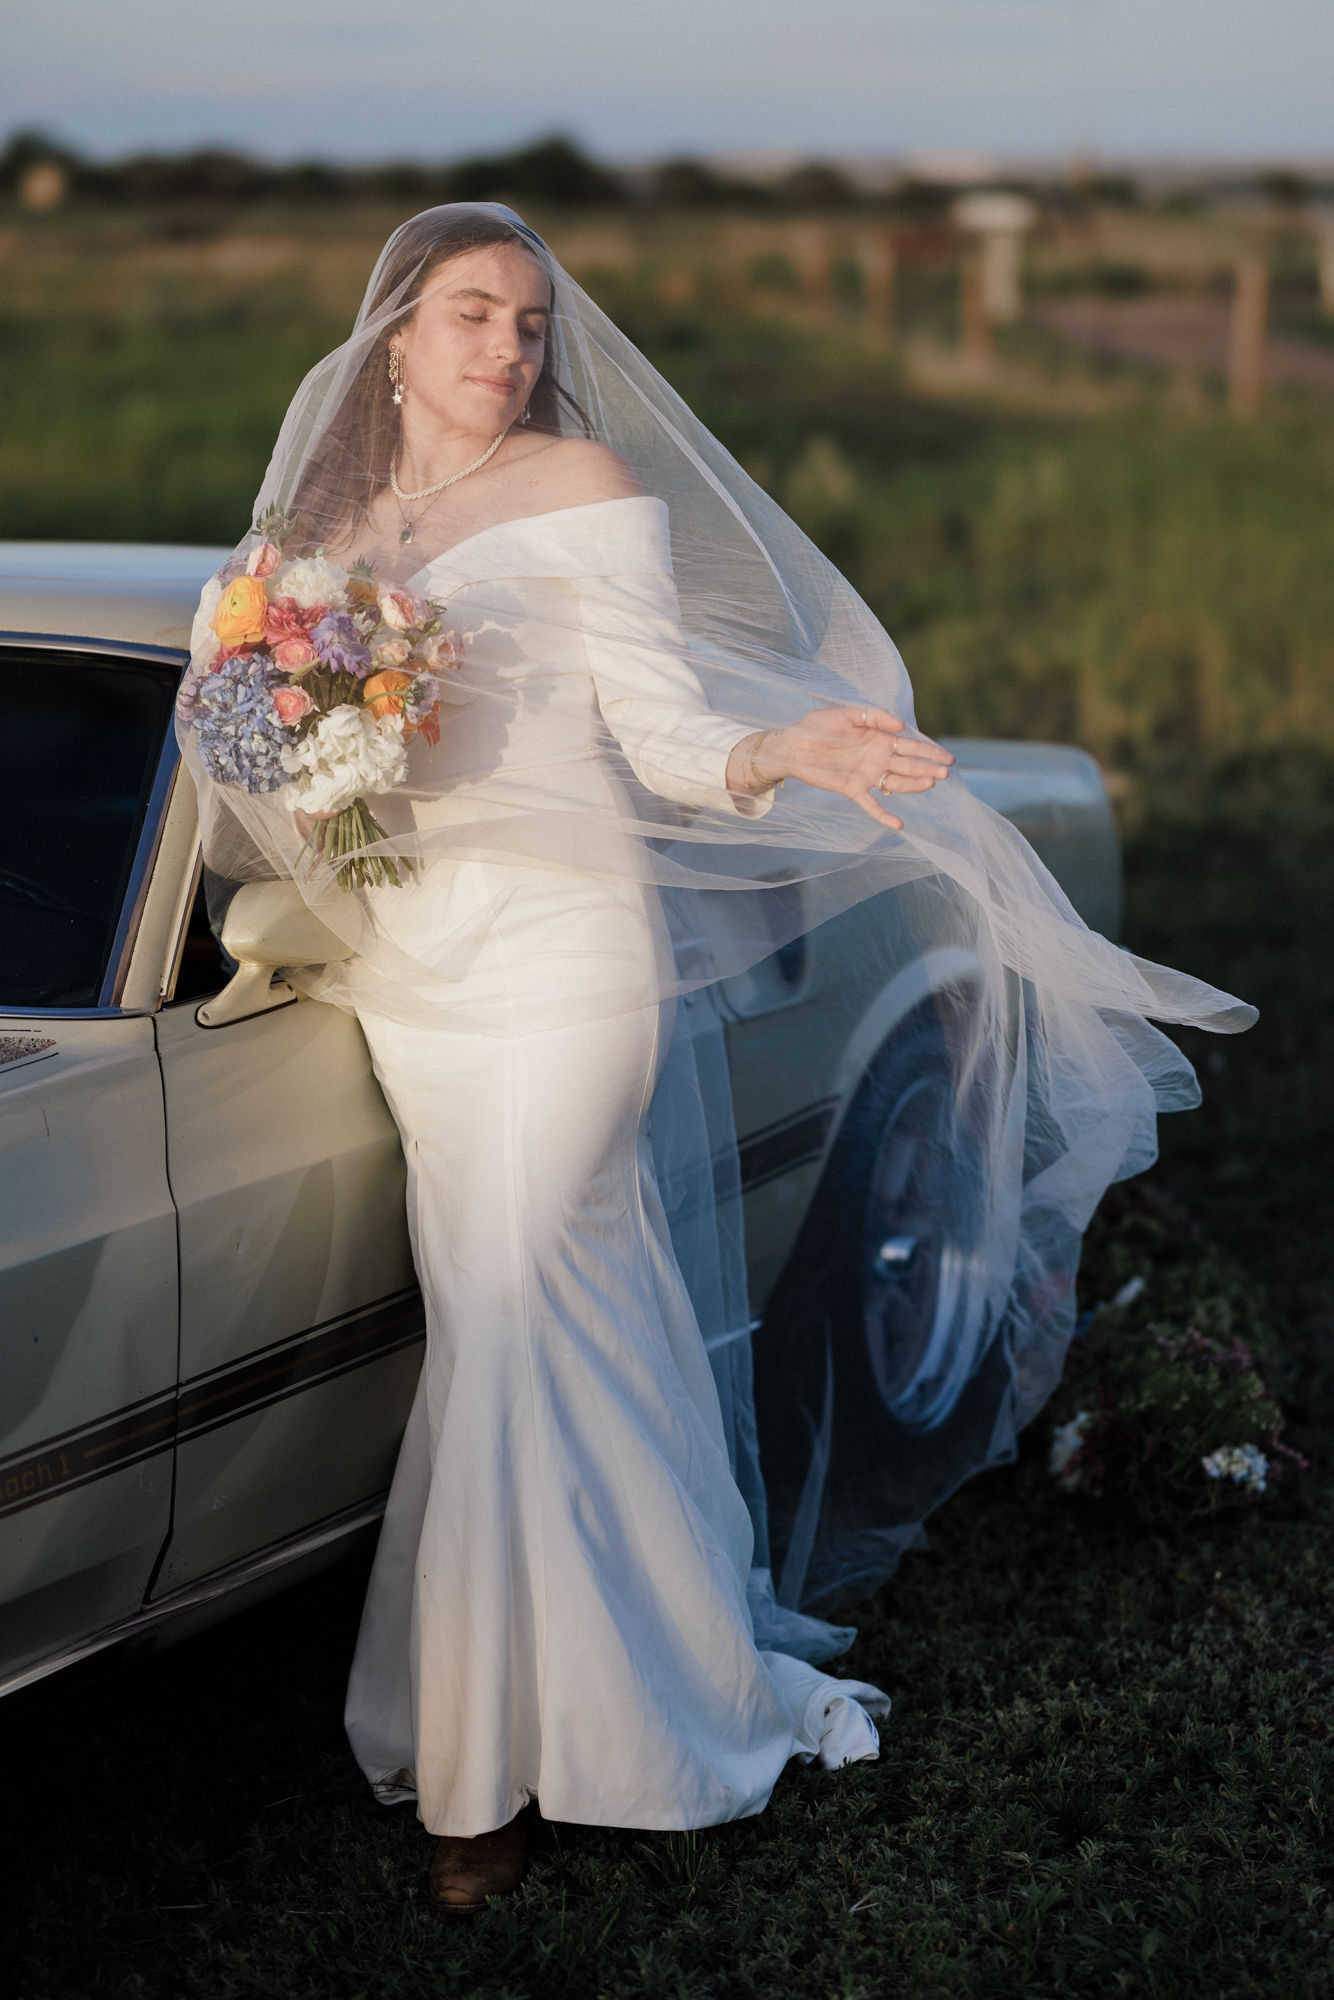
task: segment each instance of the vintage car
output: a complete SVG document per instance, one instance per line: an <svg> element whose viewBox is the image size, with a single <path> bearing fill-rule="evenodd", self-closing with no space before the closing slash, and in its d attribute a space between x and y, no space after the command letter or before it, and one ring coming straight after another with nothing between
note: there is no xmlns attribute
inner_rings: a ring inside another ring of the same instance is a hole
<svg viewBox="0 0 1334 2000"><path fill-rule="evenodd" d="M0 764L4 818L0 901L0 1693L121 1640L186 1631L324 1562L376 1527L420 1359L423 1325L405 1225L401 1149L353 1017L295 996L274 970L328 958L331 940L289 885L249 883L233 897L219 949L204 911L195 798L172 736L173 700L198 589L225 553L211 548L0 544ZM961 1182L956 1237L920 1220L931 1177L956 1170L943 1122L950 1095L931 1070L931 1022L969 976L957 950L891 953L867 950L868 927L892 921L879 898L783 947L720 992L742 1164L752 1305L761 1316L870 1078L882 1079L851 1268L844 1275L873 1354L875 1391L929 1425L957 1391L929 1375L944 1317L968 1313L966 1191ZM1120 857L1102 779L1088 755L1056 745L953 741L965 782L1022 828L1091 925L1116 934Z"/></svg>

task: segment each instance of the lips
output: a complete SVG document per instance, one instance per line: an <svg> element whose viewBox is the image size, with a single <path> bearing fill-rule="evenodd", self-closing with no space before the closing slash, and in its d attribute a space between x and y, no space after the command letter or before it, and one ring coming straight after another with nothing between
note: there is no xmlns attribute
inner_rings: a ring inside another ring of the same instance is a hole
<svg viewBox="0 0 1334 2000"><path fill-rule="evenodd" d="M499 394L511 395L516 393L518 385L507 378L494 378L472 377L470 378L474 385Z"/></svg>

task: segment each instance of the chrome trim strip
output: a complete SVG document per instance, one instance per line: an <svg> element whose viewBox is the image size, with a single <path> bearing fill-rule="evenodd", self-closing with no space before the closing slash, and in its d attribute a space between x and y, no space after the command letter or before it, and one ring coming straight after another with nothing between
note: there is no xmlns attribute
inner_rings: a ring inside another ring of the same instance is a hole
<svg viewBox="0 0 1334 2000"><path fill-rule="evenodd" d="M118 1624L0 1679L0 1698L182 1614L212 1603L249 1583L375 1523L384 1514L386 1495L287 1543L190 1586Z"/></svg>
<svg viewBox="0 0 1334 2000"><path fill-rule="evenodd" d="M11 1018L43 1023L53 1020L63 1020L150 1018L152 1010L141 1008L124 1008L116 1006L97 1006L78 1008L49 1008L0 1005L0 1019Z"/></svg>
<svg viewBox="0 0 1334 2000"><path fill-rule="evenodd" d="M179 647L170 647L98 637L0 630L0 645L19 645L45 650L95 651L109 653L119 657L186 666L189 656L188 651Z"/></svg>
<svg viewBox="0 0 1334 2000"><path fill-rule="evenodd" d="M180 761L174 728L169 726L159 757L121 907L121 914L108 956L106 973L98 996L99 1006L116 1006L129 968L130 957L153 867L162 837L167 810Z"/></svg>

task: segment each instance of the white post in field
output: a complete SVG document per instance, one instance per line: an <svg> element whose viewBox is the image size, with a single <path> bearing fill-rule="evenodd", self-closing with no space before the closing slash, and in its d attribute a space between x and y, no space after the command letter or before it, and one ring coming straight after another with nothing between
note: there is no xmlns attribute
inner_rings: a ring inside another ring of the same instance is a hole
<svg viewBox="0 0 1334 2000"><path fill-rule="evenodd" d="M953 204L952 215L956 228L979 239L981 308L990 326L1010 324L1019 317L1022 307L1021 268L1023 239L1038 217L1035 204L1023 195L999 191L966 194Z"/></svg>

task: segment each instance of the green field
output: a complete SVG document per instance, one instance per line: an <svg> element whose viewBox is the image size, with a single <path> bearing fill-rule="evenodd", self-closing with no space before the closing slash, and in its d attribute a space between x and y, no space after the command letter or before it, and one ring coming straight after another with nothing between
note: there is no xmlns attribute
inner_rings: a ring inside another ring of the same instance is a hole
<svg viewBox="0 0 1334 2000"><path fill-rule="evenodd" d="M1081 415L1066 370L1043 403L1041 349L1017 333L1013 358L1037 386L1025 396L928 394L856 330L673 304L622 274L605 278L603 299L697 410L854 579L904 648L927 729L1080 741L1111 772L1127 838L1127 944L1224 984L1260 1005L1260 1027L1237 1041L1190 1040L1207 1093L1203 1111L1168 1121L1151 1197L1113 1195L1095 1226L1082 1283L1091 1305L1130 1269L1193 1312L1275 1328L1292 1442L1312 1463L1250 1512L1156 1529L1059 1495L1044 1469L1048 1427L1035 1424L1018 1465L979 1480L940 1513L931 1549L852 1615L863 1635L845 1665L895 1695L881 1763L831 1777L789 1773L762 1819L687 1839L550 1826L521 1899L467 1926L434 1919L421 1900L426 1843L409 1811L373 1808L340 1738L340 1704L361 1579L346 1569L155 1661L96 1666L3 1704L0 1732L16 1845L7 1986L24 2000L222 2000L758 1996L996 1995L1323 1996L1334 1993L1332 1690L1334 1675L1334 1231L1329 1227L1334 1166L1334 406L1289 398L1249 426L1142 373L1088 370ZM10 230L0 259L0 534L231 540L240 532L287 397L304 368L340 336L368 261L370 240L179 242L68 224L26 247Z"/></svg>

